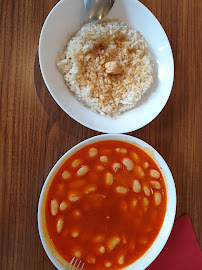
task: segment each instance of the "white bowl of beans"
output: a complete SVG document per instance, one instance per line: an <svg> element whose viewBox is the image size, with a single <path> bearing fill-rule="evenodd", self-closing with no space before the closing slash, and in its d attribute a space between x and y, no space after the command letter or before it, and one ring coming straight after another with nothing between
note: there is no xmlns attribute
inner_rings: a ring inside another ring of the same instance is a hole
<svg viewBox="0 0 202 270"><path fill-rule="evenodd" d="M130 136L119 134L108 134L94 137L79 143L62 156L50 172L44 184L40 197L38 209L38 224L40 237L44 248L48 256L57 269L65 269L72 258L76 257L85 263L84 269L116 269L139 270L144 269L152 263L162 250L170 234L174 221L176 209L176 192L173 177L166 163L156 150L142 140Z"/></svg>

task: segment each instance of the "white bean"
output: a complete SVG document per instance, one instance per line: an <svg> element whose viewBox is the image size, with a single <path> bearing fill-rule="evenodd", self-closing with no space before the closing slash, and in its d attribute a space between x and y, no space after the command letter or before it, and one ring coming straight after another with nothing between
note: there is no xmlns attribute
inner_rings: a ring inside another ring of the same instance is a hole
<svg viewBox="0 0 202 270"><path fill-rule="evenodd" d="M120 237L116 236L112 237L108 240L107 246L110 251L114 249L120 242L120 240L121 242Z"/></svg>
<svg viewBox="0 0 202 270"><path fill-rule="evenodd" d="M143 169L139 166L137 166L137 171L139 175L139 176L144 177L145 175L145 173Z"/></svg>
<svg viewBox="0 0 202 270"><path fill-rule="evenodd" d="M155 192L154 195L155 204L158 206L160 205L162 198L162 197L161 193L157 192Z"/></svg>
<svg viewBox="0 0 202 270"><path fill-rule="evenodd" d="M105 247L104 246L100 246L99 248L99 252L103 254L105 253Z"/></svg>
<svg viewBox="0 0 202 270"><path fill-rule="evenodd" d="M152 187L156 189L161 189L161 184L157 181L150 181Z"/></svg>
<svg viewBox="0 0 202 270"><path fill-rule="evenodd" d="M68 197L69 201L74 202L78 201L80 199L80 195L78 193L74 193L70 192L68 195Z"/></svg>
<svg viewBox="0 0 202 270"><path fill-rule="evenodd" d="M57 231L59 234L62 230L64 224L64 220L61 218L59 218L57 224Z"/></svg>
<svg viewBox="0 0 202 270"><path fill-rule="evenodd" d="M112 263L110 262L106 262L105 265L107 268L111 267L112 265Z"/></svg>
<svg viewBox="0 0 202 270"><path fill-rule="evenodd" d="M143 185L143 190L146 196L150 196L151 192L149 187L145 185L144 187Z"/></svg>
<svg viewBox="0 0 202 270"><path fill-rule="evenodd" d="M127 242L126 236L124 235L123 234L122 239L123 244L126 244Z"/></svg>
<svg viewBox="0 0 202 270"><path fill-rule="evenodd" d="M76 238L80 235L79 234L77 231L73 231L72 233L72 237L75 238Z"/></svg>
<svg viewBox="0 0 202 270"><path fill-rule="evenodd" d="M63 211L67 209L68 207L68 206L67 202L63 201L60 205L59 209L60 207L60 211Z"/></svg>
<svg viewBox="0 0 202 270"><path fill-rule="evenodd" d="M93 242L96 243L102 243L104 241L105 237L105 236L101 234L102 235L97 235L93 238Z"/></svg>
<svg viewBox="0 0 202 270"><path fill-rule="evenodd" d="M81 212L78 210L74 210L73 213L74 217L77 217L81 216Z"/></svg>
<svg viewBox="0 0 202 270"><path fill-rule="evenodd" d="M115 173L119 171L118 170L123 166L121 164L117 162L118 163L114 163L112 167Z"/></svg>
<svg viewBox="0 0 202 270"><path fill-rule="evenodd" d="M98 150L95 148L90 148L89 151L89 155L90 157L94 157L98 154Z"/></svg>
<svg viewBox="0 0 202 270"><path fill-rule="evenodd" d="M106 185L112 185L113 183L113 176L109 171L107 174L106 172L105 181Z"/></svg>
<svg viewBox="0 0 202 270"><path fill-rule="evenodd" d="M128 192L128 188L121 186L117 186L115 189L117 193L124 194L126 194Z"/></svg>
<svg viewBox="0 0 202 270"><path fill-rule="evenodd" d="M150 174L152 178L156 178L156 179L160 178L160 173L156 170L152 169L151 171L150 169Z"/></svg>
<svg viewBox="0 0 202 270"><path fill-rule="evenodd" d="M108 162L108 157L106 156L101 156L100 159L101 162L106 163Z"/></svg>
<svg viewBox="0 0 202 270"><path fill-rule="evenodd" d="M88 256L87 258L87 262L91 264L95 264L96 262L96 260L94 256Z"/></svg>
<svg viewBox="0 0 202 270"><path fill-rule="evenodd" d="M134 168L134 163L131 159L127 158L124 158L122 161L123 164L129 172L130 171Z"/></svg>
<svg viewBox="0 0 202 270"><path fill-rule="evenodd" d="M75 159L72 163L72 167L75 168L77 168L79 165L80 167L81 161L80 159Z"/></svg>
<svg viewBox="0 0 202 270"><path fill-rule="evenodd" d="M136 207L137 203L137 199L133 199L131 202L131 206L134 207Z"/></svg>
<svg viewBox="0 0 202 270"><path fill-rule="evenodd" d="M84 194L88 194L97 190L97 187L94 185L90 185L86 187L85 186L84 193Z"/></svg>
<svg viewBox="0 0 202 270"><path fill-rule="evenodd" d="M139 163L140 161L138 154L134 152L132 152L131 155L132 158L135 163Z"/></svg>
<svg viewBox="0 0 202 270"><path fill-rule="evenodd" d="M77 258L81 258L82 254L81 251L78 250L74 252L74 256Z"/></svg>
<svg viewBox="0 0 202 270"><path fill-rule="evenodd" d="M68 180L69 179L71 175L68 171L64 171L62 174L63 181L64 180Z"/></svg>
<svg viewBox="0 0 202 270"><path fill-rule="evenodd" d="M51 207L51 214L54 216L56 216L58 212L58 203L56 199L52 199L54 200L51 200L50 209Z"/></svg>
<svg viewBox="0 0 202 270"><path fill-rule="evenodd" d="M143 198L143 204L145 208L147 208L149 204L149 202L147 198L145 198L147 197Z"/></svg>
<svg viewBox="0 0 202 270"><path fill-rule="evenodd" d="M144 167L146 170L149 166L149 163L147 162L144 163Z"/></svg>
<svg viewBox="0 0 202 270"><path fill-rule="evenodd" d="M141 185L139 181L138 180L134 180L133 182L133 186L132 187L134 191L134 192L139 193L141 192Z"/></svg>
<svg viewBox="0 0 202 270"><path fill-rule="evenodd" d="M79 176L83 176L88 173L89 169L88 166L84 165L81 167L80 168L77 172L78 177Z"/></svg>
<svg viewBox="0 0 202 270"><path fill-rule="evenodd" d="M98 171L103 171L104 170L104 166L100 165L98 165L97 168Z"/></svg>
<svg viewBox="0 0 202 270"><path fill-rule="evenodd" d="M121 153L127 153L127 149L123 148L116 148L116 150L115 148L116 152Z"/></svg>
<svg viewBox="0 0 202 270"><path fill-rule="evenodd" d="M118 263L121 265L124 264L124 256L122 254L118 259Z"/></svg>

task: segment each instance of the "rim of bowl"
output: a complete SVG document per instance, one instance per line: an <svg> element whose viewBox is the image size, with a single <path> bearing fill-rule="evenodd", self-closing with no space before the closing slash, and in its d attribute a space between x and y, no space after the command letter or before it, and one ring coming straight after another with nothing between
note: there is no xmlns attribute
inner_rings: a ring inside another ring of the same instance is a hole
<svg viewBox="0 0 202 270"><path fill-rule="evenodd" d="M151 146L147 143L140 139L128 135L120 134L104 134L102 135L94 136L79 143L66 152L56 163L51 170L46 179L43 185L40 196L38 206L38 212L37 216L38 220L38 228L41 241L44 249L51 262L52 262L57 269L66 269L62 265L65 261L53 246L51 248L50 243L50 238L47 232L48 231L44 232L45 222L45 216L42 217L42 212L41 208L43 203L46 199L45 195L48 191L50 186L49 186L47 190L47 185L51 183L55 175L64 162L73 154L79 150L87 145L100 141L112 140L123 141L134 144L141 149L149 154L155 162L163 175L165 184L166 185L167 201L166 211L163 223L159 233L150 248L136 261L123 269L128 270L136 269L138 270L142 270L149 266L156 258L160 253L165 245L171 232L175 218L177 198L176 197L176 190L174 180L172 176L171 172L166 162L156 150ZM49 241L47 244L47 238Z"/></svg>
<svg viewBox="0 0 202 270"><path fill-rule="evenodd" d="M53 12L61 5L63 1L67 1L65 0L61 0L53 7L47 16L42 27L39 40L39 46L38 50L39 60L39 64L42 76L46 86L48 90L52 97L62 110L78 123L92 130L93 130L104 133L111 134L109 133L117 134L117 132L109 131L103 130L105 129L92 127L90 125L85 123L85 124L76 116L75 116L70 112L65 109L65 108L57 99L53 94L45 77L42 65L41 56L41 46L43 33L47 23ZM172 91L173 86L174 82L174 59L171 45L167 35L163 27L159 21L153 13L143 4L139 1L137 0L133 0L135 1L143 8L145 8L153 17L153 19L157 21L161 27L167 39L170 48L171 54L172 70L171 79L170 92L168 96L164 101L164 103L161 109L154 115L153 119L149 119L149 121L146 121L141 125L134 129L135 128L126 128L122 131L118 132L118 134L128 133L142 128L152 122L162 111L167 103Z"/></svg>

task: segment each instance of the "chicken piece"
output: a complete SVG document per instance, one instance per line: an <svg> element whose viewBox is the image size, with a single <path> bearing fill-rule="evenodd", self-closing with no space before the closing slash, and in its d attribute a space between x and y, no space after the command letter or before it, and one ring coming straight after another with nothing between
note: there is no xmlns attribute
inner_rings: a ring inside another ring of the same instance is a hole
<svg viewBox="0 0 202 270"><path fill-rule="evenodd" d="M116 74L120 74L121 72L121 68L119 64L118 65L117 61L110 61L112 62L107 62L105 65L105 71L107 74L111 74L115 75Z"/></svg>

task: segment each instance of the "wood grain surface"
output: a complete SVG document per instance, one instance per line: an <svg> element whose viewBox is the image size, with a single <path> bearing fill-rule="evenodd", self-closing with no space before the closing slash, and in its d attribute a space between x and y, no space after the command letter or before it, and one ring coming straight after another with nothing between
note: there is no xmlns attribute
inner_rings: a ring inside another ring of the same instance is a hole
<svg viewBox="0 0 202 270"><path fill-rule="evenodd" d="M52 8L59 1L53 0L42 0L38 1L30 0L0 0L0 149L0 269L5 270L42 269L55 269L49 260L44 251L39 238L37 224L37 209L40 192L45 179L54 164L66 151L79 142L100 133L84 127L66 115L54 101L44 83L40 72L38 56L38 44L41 28L46 17ZM142 0L141 2L147 6L159 20L166 32L172 47L175 63L175 80L171 95L165 107L158 117L145 127L129 134L150 143L165 159L173 174L177 190L177 217L185 213L189 214L199 243L202 248L202 210L201 206L202 188L202 164L201 160L202 144L201 112L202 104L201 90L202 58L201 20L202 0Z"/></svg>

